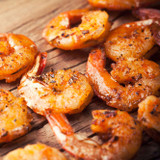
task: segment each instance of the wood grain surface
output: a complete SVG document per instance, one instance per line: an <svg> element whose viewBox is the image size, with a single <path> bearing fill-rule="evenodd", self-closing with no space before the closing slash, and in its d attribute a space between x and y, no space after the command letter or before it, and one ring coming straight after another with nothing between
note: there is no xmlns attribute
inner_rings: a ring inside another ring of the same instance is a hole
<svg viewBox="0 0 160 160"><path fill-rule="evenodd" d="M55 16L62 12L73 9L82 8L89 6L87 0L23 0L0 0L0 33L11 32L25 35L34 41L37 45L40 51L45 51L48 53L47 64L44 72L50 71L52 67L54 70L59 69L68 68L75 69L84 73L86 69L86 62L89 54L89 50L85 50L65 51L53 48L42 38L41 34L43 29L48 22ZM32 144L38 142L44 143L51 146L56 147L60 149L64 152L61 148L51 130L50 127L45 118L38 115L34 113L32 113L34 117L33 126L32 130L26 135L17 139L12 142L5 144L0 144L0 156L4 155L10 151L19 147L23 147L28 144ZM86 108L82 113L68 116L69 121L76 132L80 132L85 134L86 136L97 139L97 136L91 132L90 127L92 117L91 116L91 111L96 109L100 109L109 108L99 99L95 96L90 104ZM160 146L144 133L143 143L139 151L133 159L136 160L160 160ZM110 18L109 19L113 24L112 29L120 25L121 24L135 20L129 11L117 12L113 12L109 11ZM0 88L9 90L16 95L18 95L17 91L17 87L19 83L18 79L15 83L7 84L3 81L0 82Z"/></svg>

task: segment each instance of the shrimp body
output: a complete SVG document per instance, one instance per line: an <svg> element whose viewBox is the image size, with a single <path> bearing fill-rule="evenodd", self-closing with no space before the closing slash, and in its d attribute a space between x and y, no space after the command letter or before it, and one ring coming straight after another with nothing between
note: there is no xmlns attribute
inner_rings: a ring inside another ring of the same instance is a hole
<svg viewBox="0 0 160 160"><path fill-rule="evenodd" d="M35 111L35 112L45 116L45 113L47 109L53 110L56 112L67 113L71 114L81 112L84 108L86 106L89 104L93 96L93 91L86 77L82 74L77 71L67 70L61 70L50 72L47 73L39 76L36 76L39 66L37 68L38 60L37 62L30 72L28 72L22 79L19 87L18 88L20 94L26 101L28 106Z"/></svg>
<svg viewBox="0 0 160 160"><path fill-rule="evenodd" d="M31 114L28 113L26 103L23 98L18 98L16 97L11 93L2 89L0 89L0 143L8 142L23 135L27 133L31 128L30 121L31 123L32 118Z"/></svg>
<svg viewBox="0 0 160 160"><path fill-rule="evenodd" d="M20 148L12 151L5 156L4 156L2 160L66 160L65 156L58 150L55 148L50 147L46 145L40 143L36 143L38 144L28 145L24 148Z"/></svg>
<svg viewBox="0 0 160 160"><path fill-rule="evenodd" d="M101 110L96 110L98 111L93 111L93 115L94 119L93 119L91 128L94 132L98 133L108 141L101 145L90 139L84 137L79 134L74 134L72 129L64 115L60 114L53 113L47 114L47 118L50 124L52 129L63 148L75 156L75 157L80 158L92 160L118 160L116 159L122 160L126 160L131 158L136 153L139 148L141 144L142 132L140 125L126 112L119 111Z"/></svg>
<svg viewBox="0 0 160 160"><path fill-rule="evenodd" d="M155 44L155 42L152 33L150 29L153 22L154 21L150 19L148 20L135 22L124 24L115 29L111 31L107 37L105 44L105 48L107 57L113 60L113 61L117 61L121 58L123 58L127 59L132 57L133 58L142 58Z"/></svg>
<svg viewBox="0 0 160 160"><path fill-rule="evenodd" d="M138 63L140 63L144 70L147 70L136 75L136 71L134 74L133 72L134 77L132 77L132 73L129 73L132 71L137 69L132 67L137 66L137 60L136 59L132 60L134 65L131 67L129 63L127 64L128 63L118 62L120 63L119 67L117 64L117 71L115 67L115 73L112 73L116 76L115 77L118 75L117 80L118 80L120 76L120 82L124 82L124 84L133 78L133 82L137 77L137 80L134 86L129 84L124 87L114 79L113 78L105 68L106 61L104 49L96 49L91 52L88 59L87 66L87 74L91 84L97 96L104 100L105 101L107 105L120 109L120 110L131 111L137 108L138 107L138 103L144 99L149 95L153 94L157 94L158 91L160 87L160 69L158 65L153 62L153 63L148 61L144 62L143 60L139 60ZM150 74L149 70L154 71L155 68L155 74L151 75ZM151 64L150 66L146 67L145 66L149 64ZM128 65L127 69L125 69L126 65ZM116 73L117 72L120 72L120 74Z"/></svg>
<svg viewBox="0 0 160 160"><path fill-rule="evenodd" d="M138 113L138 119L142 124L149 135L155 139L156 141L160 142L160 137L159 139L160 131L160 122L159 124L160 120L160 98L158 98L154 96L150 95L152 96L149 96L138 105L139 106Z"/></svg>
<svg viewBox="0 0 160 160"><path fill-rule="evenodd" d="M6 79L6 82L10 82L14 81L21 76L30 69L31 66L32 68L36 56L38 51L36 45L28 38L22 35L12 34L13 33L10 33L6 34L0 34L0 80Z"/></svg>
<svg viewBox="0 0 160 160"><path fill-rule="evenodd" d="M143 77L143 78L148 79L153 79L159 76L160 74L160 66L156 63L152 61L145 59L128 58L126 61L126 59L122 59L117 62L116 64L112 64L112 71L110 73L113 78L118 82L121 84L133 84L135 83Z"/></svg>
<svg viewBox="0 0 160 160"><path fill-rule="evenodd" d="M62 13L58 16L51 20L44 30L43 32L43 36L48 42L50 44L54 47L60 48L66 50L71 50L84 48L96 45L104 41L105 38L108 33L110 28L110 24L108 21L108 14L104 11L88 11L87 9L84 9L80 10L74 10ZM80 25L76 27L71 28L71 24L72 25L81 21L82 21Z"/></svg>
<svg viewBox="0 0 160 160"><path fill-rule="evenodd" d="M81 74L77 71L65 70L57 70L59 71L50 72L44 75L40 76L36 76L30 77L21 83L19 88L19 92L21 96L25 98L27 105L37 113L44 115L45 115L45 111L48 109L52 109L56 112L69 113L69 114L74 113L81 112L84 108L87 104L88 105L92 98L93 94L92 88L91 87L85 76Z"/></svg>
<svg viewBox="0 0 160 160"><path fill-rule="evenodd" d="M106 8L110 10L132 10L134 8L145 7L151 5L156 5L154 4L159 2L159 0L122 0L124 1L118 0L88 0L91 5L95 7L102 8Z"/></svg>

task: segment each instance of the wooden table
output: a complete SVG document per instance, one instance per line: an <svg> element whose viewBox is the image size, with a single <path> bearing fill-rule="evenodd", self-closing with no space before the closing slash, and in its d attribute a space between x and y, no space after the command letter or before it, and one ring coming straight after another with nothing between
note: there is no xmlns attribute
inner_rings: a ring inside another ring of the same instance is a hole
<svg viewBox="0 0 160 160"><path fill-rule="evenodd" d="M44 27L52 18L61 12L73 9L82 8L88 6L87 0L13 0L0 0L0 32L11 32L25 35L34 41L37 45L40 51L46 51L48 54L47 64L44 72L50 71L52 67L54 70L58 69L69 68L78 70L85 74L87 57L89 53L87 52L78 50L74 51L65 51L53 48L46 43L46 41L42 38L41 34ZM54 147L61 148L51 130L50 127L45 118L33 113L34 118L33 127L31 131L28 134L9 143L0 145L0 156L4 155L10 151L19 147L23 147L28 144L32 144L38 142L40 142ZM76 133L81 132L85 133L85 135L96 139L97 137L91 132L90 127L92 117L91 116L91 111L96 109L105 108L109 108L99 99L95 96L90 104L82 113L70 116L68 116L69 120L73 127ZM134 158L134 160L156 160L160 159L160 146L154 142L151 138L144 134L144 137L141 149L139 151ZM130 11L126 11L122 12L108 12L110 16L110 21L113 21L112 29L118 26L123 23L128 22L135 20L131 15ZM1 80L0 84L0 88L7 89L17 95L17 88L19 81L9 84L7 84Z"/></svg>

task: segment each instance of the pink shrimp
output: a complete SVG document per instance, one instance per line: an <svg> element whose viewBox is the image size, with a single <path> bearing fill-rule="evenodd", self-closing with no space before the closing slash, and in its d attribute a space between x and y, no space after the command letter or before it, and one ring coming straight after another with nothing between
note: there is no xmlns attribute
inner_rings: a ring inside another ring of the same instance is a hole
<svg viewBox="0 0 160 160"><path fill-rule="evenodd" d="M99 11L101 10L95 11L90 11L87 9L81 9L77 10L74 10L62 13L50 21L48 25L45 28L43 32L43 36L48 42L50 44L54 47L60 48L66 50L71 50L84 48L93 46L102 43L105 39L105 38L108 33L110 28L110 24L108 21L108 14L104 11ZM82 21L80 25L76 27L71 28L71 25L81 21Z"/></svg>
<svg viewBox="0 0 160 160"><path fill-rule="evenodd" d="M46 115L51 127L57 138L60 143L64 149L76 157L85 159L94 160L118 160L116 159L123 160L127 160L133 157L139 148L141 144L142 135L142 131L141 127L138 122L131 117L127 112L120 111L102 110L93 111L93 115L94 119L93 118L91 129L95 132L99 134L107 140L107 142L105 142L101 145L92 140L82 136L79 134L75 134L68 121L63 114L54 113L48 110Z"/></svg>
<svg viewBox="0 0 160 160"><path fill-rule="evenodd" d="M7 33L5 34L0 34L0 80L6 79L4 80L9 83L15 81L16 79L21 77L25 73L32 67L35 61L36 56L38 52L37 48L34 42L33 43L30 39L23 35L20 35L11 33Z"/></svg>
<svg viewBox="0 0 160 160"><path fill-rule="evenodd" d="M119 80L118 76L119 77L126 83L128 81L127 85L125 87L119 84L119 82L114 79L113 78L105 68L106 60L105 53L106 52L102 49L99 49L99 48L92 51L89 56L87 64L87 74L91 84L97 96L104 100L105 101L107 105L120 109L120 110L131 111L137 108L139 103L149 95L153 94L157 94L158 91L160 87L160 69L159 65L158 65L153 62L149 61L139 60L132 58L130 62L133 62L133 66L132 67L128 61L128 65L125 61L121 61L120 60L118 65L114 67L114 74L118 81ZM130 84L129 85L130 79L134 79L135 76L136 82L134 86ZM138 67L138 70L146 70L144 71L140 71L140 76L136 76L137 73L133 70L136 70ZM150 72L154 73L151 77ZM145 66L149 64L151 64L147 67ZM143 67L139 67L139 65L141 66ZM134 77L131 76L134 75ZM115 73L118 72L117 74Z"/></svg>
<svg viewBox="0 0 160 160"><path fill-rule="evenodd" d="M88 0L91 5L95 7L101 8L105 8L111 10L132 10L134 8L145 7L153 5L152 6L159 4L159 0L122 0L124 1L118 0Z"/></svg>

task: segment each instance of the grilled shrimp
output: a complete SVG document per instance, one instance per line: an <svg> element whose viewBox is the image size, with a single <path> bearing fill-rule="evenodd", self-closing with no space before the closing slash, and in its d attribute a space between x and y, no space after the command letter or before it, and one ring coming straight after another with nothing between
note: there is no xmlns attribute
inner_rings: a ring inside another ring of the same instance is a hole
<svg viewBox="0 0 160 160"><path fill-rule="evenodd" d="M122 0L124 1L118 0L88 0L91 5L95 7L102 8L106 8L110 10L130 10L134 8L145 7L152 5L156 5L159 1L160 0Z"/></svg>
<svg viewBox="0 0 160 160"><path fill-rule="evenodd" d="M105 48L107 57L113 60L113 61L117 61L121 58L126 58L124 59L131 58L142 58L155 44L155 42L152 33L150 29L153 22L153 20L149 19L149 20L133 22L125 24L122 25L115 29L110 32L106 40L105 44Z"/></svg>
<svg viewBox="0 0 160 160"><path fill-rule="evenodd" d="M81 112L84 108L86 106L89 104L93 96L93 91L86 77L82 74L77 71L66 70L62 70L54 71L41 75L36 75L38 70L39 70L40 59L41 58L37 57L37 61L35 65L22 79L19 87L18 88L20 94L26 101L28 106L32 109L37 113L45 116L46 112L48 109L52 110L56 112L67 113L71 114Z"/></svg>
<svg viewBox="0 0 160 160"><path fill-rule="evenodd" d="M32 117L30 113L28 113L26 103L23 98L18 98L14 96L11 92L1 89L0 90L0 143L8 142L21 136L27 133L31 128L30 122L32 121Z"/></svg>
<svg viewBox="0 0 160 160"><path fill-rule="evenodd" d="M36 45L28 38L23 35L9 33L7 34L0 34L0 80L1 80L5 79L7 83L14 81L18 78L20 77L32 67L36 56L38 51Z"/></svg>
<svg viewBox="0 0 160 160"><path fill-rule="evenodd" d="M105 101L107 105L117 108L121 110L130 111L134 110L138 107L138 103L140 102L144 99L149 95L153 95L158 94L158 91L160 87L160 69L159 65L158 65L153 62L146 60L138 60L132 57L130 62L120 61L114 66L114 72L112 73L116 79L117 80L113 79L113 78L105 68L106 62L105 51L99 48L92 51L89 56L87 64L87 74L91 84L97 96L104 100ZM131 78L131 82L135 82L134 86L130 84L130 80ZM125 87L120 84L121 83L126 83ZM140 73L137 73L139 69ZM129 64L132 63L133 65ZM142 68L139 67L141 66ZM141 70L143 69L144 71Z"/></svg>
<svg viewBox="0 0 160 160"><path fill-rule="evenodd" d="M81 9L77 10L74 10L62 13L50 21L48 25L45 28L43 32L43 36L48 42L48 43L54 47L60 48L66 50L71 50L84 48L96 45L104 41L106 36L108 33L110 28L110 24L108 21L108 14L104 11L90 11L87 9ZM82 21L80 25L76 27L71 28L71 26L81 21Z"/></svg>
<svg viewBox="0 0 160 160"><path fill-rule="evenodd" d="M126 112L121 111L101 110L97 110L92 113L94 118L92 122L91 128L94 132L99 134L103 137L106 142L99 144L94 141L90 139L86 138L79 134L74 134L73 130L69 124L66 118L63 114L54 113L48 111L47 118L50 124L52 129L56 136L58 140L64 149L74 155L75 157L80 158L92 160L119 160L126 160L131 158L136 153L139 148L141 144L142 134L142 130L140 124L136 121Z"/></svg>
<svg viewBox="0 0 160 160"><path fill-rule="evenodd" d="M152 96L149 96L138 105L139 106L138 113L138 119L142 124L149 135L155 139L156 141L160 142L160 122L159 124L160 120L160 98L154 97L156 96L150 95Z"/></svg>
<svg viewBox="0 0 160 160"><path fill-rule="evenodd" d="M137 81L143 77L143 78L148 79L153 79L159 76L160 74L160 66L156 63L152 61L145 59L139 59L132 58L128 59L123 59L119 60L116 64L112 64L112 69L113 69L110 73L113 78L118 82L121 84L133 84Z"/></svg>
<svg viewBox="0 0 160 160"><path fill-rule="evenodd" d="M31 145L27 145L24 149L22 148L17 149L13 151L12 151L5 156L4 156L2 160L66 160L65 156L58 150L56 148L50 147L46 145L39 143Z"/></svg>

